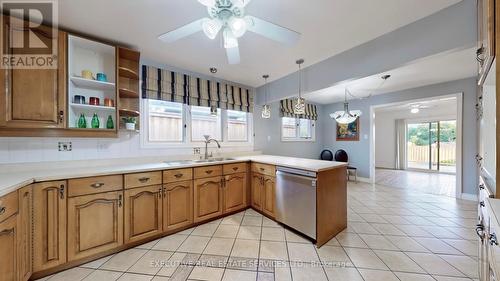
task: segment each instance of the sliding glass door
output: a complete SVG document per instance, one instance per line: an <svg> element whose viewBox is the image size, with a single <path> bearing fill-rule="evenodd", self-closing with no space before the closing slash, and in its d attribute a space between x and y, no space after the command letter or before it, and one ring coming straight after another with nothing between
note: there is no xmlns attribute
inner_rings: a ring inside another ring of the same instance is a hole
<svg viewBox="0 0 500 281"><path fill-rule="evenodd" d="M439 121L411 123L407 123L407 168L412 169L435 171L450 173L456 173L456 120L443 120Z"/></svg>

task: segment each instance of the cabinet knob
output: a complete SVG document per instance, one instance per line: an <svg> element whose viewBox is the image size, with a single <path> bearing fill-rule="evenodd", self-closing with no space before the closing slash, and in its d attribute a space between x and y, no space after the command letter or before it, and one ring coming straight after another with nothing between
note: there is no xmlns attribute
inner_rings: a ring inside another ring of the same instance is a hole
<svg viewBox="0 0 500 281"><path fill-rule="evenodd" d="M144 183L150 180L150 177L144 177L137 179L142 183Z"/></svg>
<svg viewBox="0 0 500 281"><path fill-rule="evenodd" d="M60 185L59 191L60 197L60 199L64 199L65 186L64 185Z"/></svg>
<svg viewBox="0 0 500 281"><path fill-rule="evenodd" d="M59 112L59 117L58 115L59 119L59 123L62 123L64 120L64 111L62 110L60 111Z"/></svg>
<svg viewBox="0 0 500 281"><path fill-rule="evenodd" d="M176 178L180 178L184 175L182 173L179 173L174 175Z"/></svg>
<svg viewBox="0 0 500 281"><path fill-rule="evenodd" d="M101 183L94 183L90 185L91 187L95 188L99 188L105 185L103 184L105 183L99 182Z"/></svg>
<svg viewBox="0 0 500 281"><path fill-rule="evenodd" d="M482 201L478 204L482 207L485 207L485 203L486 202Z"/></svg>
<svg viewBox="0 0 500 281"><path fill-rule="evenodd" d="M0 206L0 215L4 214L6 211L6 207L2 206L1 208Z"/></svg>
<svg viewBox="0 0 500 281"><path fill-rule="evenodd" d="M121 207L122 207L122 196L120 193L118 200L118 206Z"/></svg>
<svg viewBox="0 0 500 281"><path fill-rule="evenodd" d="M479 187L480 190L484 190L485 188L484 184L480 184Z"/></svg>
<svg viewBox="0 0 500 281"><path fill-rule="evenodd" d="M476 60L480 63L481 67L483 65L485 61L484 54L485 49L483 45L481 45L481 47L476 50Z"/></svg>
<svg viewBox="0 0 500 281"><path fill-rule="evenodd" d="M210 174L214 171L212 170L206 170L205 172L206 174Z"/></svg>

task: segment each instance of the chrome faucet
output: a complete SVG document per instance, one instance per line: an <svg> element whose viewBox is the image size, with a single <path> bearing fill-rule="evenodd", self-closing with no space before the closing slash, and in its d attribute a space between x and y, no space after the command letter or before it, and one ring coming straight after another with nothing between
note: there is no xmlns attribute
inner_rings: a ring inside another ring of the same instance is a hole
<svg viewBox="0 0 500 281"><path fill-rule="evenodd" d="M205 141L205 149L204 158L205 160L209 158L208 151L208 144L211 142L215 142L220 150L221 147L220 144L216 139L210 139L210 136L208 135L204 135Z"/></svg>

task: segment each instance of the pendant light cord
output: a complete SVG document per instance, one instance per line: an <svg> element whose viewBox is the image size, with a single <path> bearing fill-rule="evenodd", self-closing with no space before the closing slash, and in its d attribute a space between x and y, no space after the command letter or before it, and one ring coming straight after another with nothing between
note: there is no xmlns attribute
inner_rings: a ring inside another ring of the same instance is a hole
<svg viewBox="0 0 500 281"><path fill-rule="evenodd" d="M373 96L374 92L379 90L379 89L383 87L383 86L386 82L391 76L392 75L384 75L380 78L382 78L382 81L376 89L371 92L368 96L364 97L358 97L354 95L349 91L347 87L346 88L346 93L350 94L348 95L355 99L361 100L371 98L369 97Z"/></svg>

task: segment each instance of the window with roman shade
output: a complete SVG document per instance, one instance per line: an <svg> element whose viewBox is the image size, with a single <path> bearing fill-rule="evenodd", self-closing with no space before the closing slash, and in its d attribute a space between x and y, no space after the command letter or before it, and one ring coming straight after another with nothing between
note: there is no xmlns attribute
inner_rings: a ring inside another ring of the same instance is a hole
<svg viewBox="0 0 500 281"><path fill-rule="evenodd" d="M285 99L280 101L280 107L281 117L297 118L302 119L317 120L317 110L316 105L306 103L305 112L305 114L298 115L294 113L293 106L294 100L292 99Z"/></svg>

